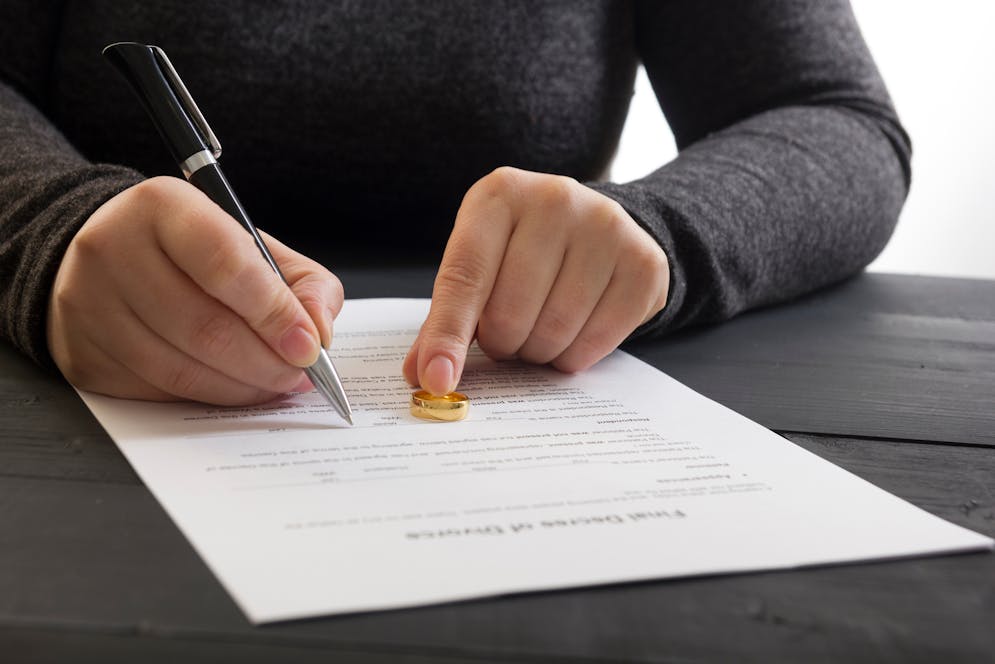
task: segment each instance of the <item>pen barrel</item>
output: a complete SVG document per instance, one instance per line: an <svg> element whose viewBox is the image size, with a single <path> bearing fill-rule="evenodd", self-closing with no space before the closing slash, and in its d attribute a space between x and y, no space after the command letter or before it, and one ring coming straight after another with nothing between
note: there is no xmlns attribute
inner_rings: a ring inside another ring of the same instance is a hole
<svg viewBox="0 0 995 664"><path fill-rule="evenodd" d="M210 163L198 168L188 176L188 180L237 221L252 235L258 248L276 274L286 283L286 280L257 230L245 211L222 172L216 163ZM334 365L324 349L320 349L317 361L305 370L315 387L349 424L353 423L350 405Z"/></svg>
<svg viewBox="0 0 995 664"><path fill-rule="evenodd" d="M286 282L278 266L257 230L245 211L217 163L203 165L189 176L188 180L237 221L248 232L252 235L258 248L273 270Z"/></svg>
<svg viewBox="0 0 995 664"><path fill-rule="evenodd" d="M131 42L119 42L106 47L103 52L111 64L115 66L128 82L160 133L177 163L204 149L206 139L195 126L166 76L156 57L155 47Z"/></svg>

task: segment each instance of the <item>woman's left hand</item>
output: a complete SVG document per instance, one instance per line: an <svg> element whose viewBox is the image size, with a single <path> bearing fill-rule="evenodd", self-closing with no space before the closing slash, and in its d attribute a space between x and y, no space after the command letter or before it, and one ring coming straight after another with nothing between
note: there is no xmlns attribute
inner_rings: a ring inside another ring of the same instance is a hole
<svg viewBox="0 0 995 664"><path fill-rule="evenodd" d="M482 178L467 192L460 207L435 282L430 312L405 360L403 369L406 380L440 396L456 389L471 341L476 338L482 350L493 359L517 358L531 363L548 364L568 373L587 369L615 349L633 330L662 310L668 298L669 264L662 247L613 200L569 178L502 167Z"/></svg>

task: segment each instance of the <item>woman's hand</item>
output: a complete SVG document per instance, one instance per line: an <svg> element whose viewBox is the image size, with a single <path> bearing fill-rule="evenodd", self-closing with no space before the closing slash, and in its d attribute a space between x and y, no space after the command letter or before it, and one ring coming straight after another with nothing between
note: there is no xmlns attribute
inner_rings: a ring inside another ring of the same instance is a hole
<svg viewBox="0 0 995 664"><path fill-rule="evenodd" d="M494 359L518 358L572 372L584 370L611 352L637 327L654 316L666 304L669 282L669 262L663 250L616 202L569 178L519 170L503 167L484 177L468 191L460 208L434 286L431 310L403 365L406 379L439 396L455 389L463 369L468 346L475 336L482 350Z"/></svg>
<svg viewBox="0 0 995 664"><path fill-rule="evenodd" d="M69 246L56 277L48 307L47 336L51 356L68 380L78 387L120 397L154 400L188 399L226 405L255 403L309 385L301 369L317 359L319 344L330 345L333 321L342 306L341 282L321 266L266 235L267 244L289 283L289 289L265 262L250 235L195 187L177 178L159 177L134 185L100 207L82 227Z"/></svg>

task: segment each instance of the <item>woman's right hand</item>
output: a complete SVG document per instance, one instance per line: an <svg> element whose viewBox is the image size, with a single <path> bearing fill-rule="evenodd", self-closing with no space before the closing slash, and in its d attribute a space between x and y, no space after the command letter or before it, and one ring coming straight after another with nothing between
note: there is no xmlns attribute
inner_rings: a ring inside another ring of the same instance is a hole
<svg viewBox="0 0 995 664"><path fill-rule="evenodd" d="M264 234L268 247L286 277L289 287L272 271L245 230L194 186L177 178L157 177L133 186L106 202L88 219L71 242L59 268L49 300L47 326L48 347L60 371L77 387L114 396L150 400L192 400L225 405L258 403L289 391L309 388L302 369L317 360L319 344L330 345L333 321L342 306L343 294L339 280L320 265Z"/></svg>

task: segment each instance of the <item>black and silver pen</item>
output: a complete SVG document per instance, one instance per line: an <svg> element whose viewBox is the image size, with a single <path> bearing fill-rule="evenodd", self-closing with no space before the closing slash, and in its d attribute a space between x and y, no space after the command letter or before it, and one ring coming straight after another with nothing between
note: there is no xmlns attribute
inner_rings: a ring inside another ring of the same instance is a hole
<svg viewBox="0 0 995 664"><path fill-rule="evenodd" d="M219 142L165 54L159 47L130 42L121 42L108 45L102 52L128 80L161 134L187 180L203 192L244 227L250 233L263 256L280 278L286 281L261 237L238 200L217 163L221 150ZM305 370L315 387L335 408L340 415L352 424L351 408L336 370L324 348L319 348L318 360Z"/></svg>

